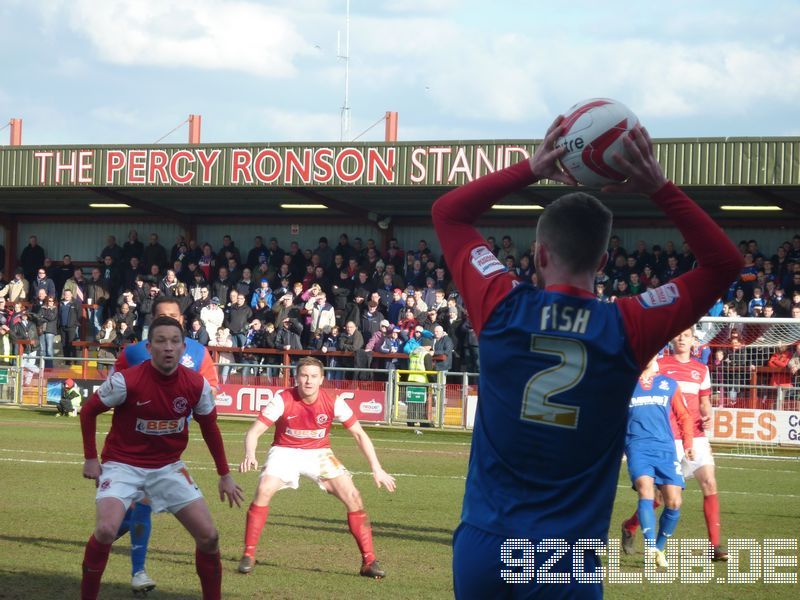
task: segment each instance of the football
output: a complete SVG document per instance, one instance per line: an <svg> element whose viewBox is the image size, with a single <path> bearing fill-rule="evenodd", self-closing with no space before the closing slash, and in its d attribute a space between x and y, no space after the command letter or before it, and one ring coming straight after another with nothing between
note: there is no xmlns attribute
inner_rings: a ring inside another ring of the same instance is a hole
<svg viewBox="0 0 800 600"><path fill-rule="evenodd" d="M617 170L613 157L614 151L626 156L622 140L622 135L639 123L636 115L622 103L608 98L593 98L575 104L566 111L564 120L565 130L563 136L556 141L556 147L566 146L567 152L560 158L563 168L567 171L581 184L591 187L600 187L606 184L623 181L626 177Z"/></svg>

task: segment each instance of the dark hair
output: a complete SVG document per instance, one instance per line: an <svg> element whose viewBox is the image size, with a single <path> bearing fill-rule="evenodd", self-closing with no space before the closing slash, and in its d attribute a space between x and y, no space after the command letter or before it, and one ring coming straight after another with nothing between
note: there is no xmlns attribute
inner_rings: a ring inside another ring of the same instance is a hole
<svg viewBox="0 0 800 600"><path fill-rule="evenodd" d="M157 307L162 304L170 303L176 305L180 310L180 303L177 298L171 296L161 295L153 301L151 311L154 315Z"/></svg>
<svg viewBox="0 0 800 600"><path fill-rule="evenodd" d="M184 339L184 330L180 323L175 319L165 316L160 316L155 318L150 325L148 332L148 342L152 341L154 335L154 331L159 327L163 327L168 326L177 328L180 332L182 342Z"/></svg>
<svg viewBox="0 0 800 600"><path fill-rule="evenodd" d="M608 247L612 222L612 212L592 195L582 192L575 192L563 196L547 206L539 219L537 226L537 238L554 254L561 260L567 269L573 273L595 272L601 257Z"/></svg>

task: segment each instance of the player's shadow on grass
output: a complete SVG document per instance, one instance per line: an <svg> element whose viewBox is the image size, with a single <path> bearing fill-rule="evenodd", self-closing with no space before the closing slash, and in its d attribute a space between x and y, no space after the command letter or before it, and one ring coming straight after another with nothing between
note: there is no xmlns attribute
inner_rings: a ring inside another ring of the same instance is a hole
<svg viewBox="0 0 800 600"><path fill-rule="evenodd" d="M0 568L0 581L3 585L0 589L0 597L4 600L49 600L65 598L80 598L80 585L79 572L75 576L53 573L44 573L37 569L33 569L22 572L15 572ZM130 599L132 595L130 586L116 583L103 583L101 587L101 597L105 599ZM198 597L197 593L187 594L170 592L158 588L154 593L159 599L178 600L194 600ZM69 566L80 572L80 564Z"/></svg>
<svg viewBox="0 0 800 600"><path fill-rule="evenodd" d="M0 535L0 541L6 541L32 547L65 552L73 556L75 552L80 552L81 557L86 544L85 541L54 538L35 538L20 536ZM158 549L151 546L148 551L148 556L160 561L175 563L194 567L195 563L194 551L181 552L172 550L168 551ZM112 556L130 556L130 543L129 538L124 537L113 544L111 552ZM0 599L4 599L2 586L0 586Z"/></svg>
<svg viewBox="0 0 800 600"><path fill-rule="evenodd" d="M389 537L399 539L440 544L448 546L452 545L452 529L418 526L406 524L389 523L380 521L372 521L373 534L378 537ZM314 517L303 514L291 514L283 513L274 515L270 520L269 525L280 526L321 531L349 533L344 519L334 519ZM322 523L331 526L307 525L308 522Z"/></svg>

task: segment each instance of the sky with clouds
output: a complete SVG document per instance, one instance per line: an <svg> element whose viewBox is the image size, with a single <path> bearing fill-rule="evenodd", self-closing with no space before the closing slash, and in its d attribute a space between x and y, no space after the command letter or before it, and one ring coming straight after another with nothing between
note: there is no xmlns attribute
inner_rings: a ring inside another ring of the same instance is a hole
<svg viewBox="0 0 800 600"><path fill-rule="evenodd" d="M800 136L800 1L780 0L758 3L747 0L642 2L573 0L567 3L532 0L350 0L350 137L366 141L383 140L383 125L368 129L389 110L399 111L399 140L540 139L552 118L585 97L613 97L627 104L656 137ZM0 0L0 50L4 57L0 83L0 123L22 116L25 144L148 144L156 141L192 114L203 115L202 142L339 142L345 86L345 61L337 57L337 35L344 39L346 23L345 0ZM183 144L188 136L186 124L163 141ZM8 128L0 132L0 143L8 143Z"/></svg>

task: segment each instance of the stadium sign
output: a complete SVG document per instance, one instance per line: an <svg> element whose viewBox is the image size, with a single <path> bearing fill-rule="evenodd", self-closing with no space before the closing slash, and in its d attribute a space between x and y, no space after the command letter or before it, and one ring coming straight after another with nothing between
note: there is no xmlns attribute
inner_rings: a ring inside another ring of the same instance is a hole
<svg viewBox="0 0 800 600"><path fill-rule="evenodd" d="M222 384L216 396L216 408L219 415L255 416L262 411L273 397L286 388L271 386L249 386L233 384ZM351 409L359 421L380 422L386 422L386 391L356 390L338 391L337 398L343 399Z"/></svg>
<svg viewBox="0 0 800 600"><path fill-rule="evenodd" d="M529 157L535 149L534 142L481 142L428 145L414 144L341 144L213 146L209 145L156 147L152 146L122 147L7 147L0 150L0 187L174 187L353 186L460 185Z"/></svg>
<svg viewBox="0 0 800 600"><path fill-rule="evenodd" d="M800 412L794 411L782 411L717 408L713 410L713 428L711 438L712 442L747 442L757 444L776 445L774 444L800 446Z"/></svg>

